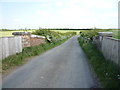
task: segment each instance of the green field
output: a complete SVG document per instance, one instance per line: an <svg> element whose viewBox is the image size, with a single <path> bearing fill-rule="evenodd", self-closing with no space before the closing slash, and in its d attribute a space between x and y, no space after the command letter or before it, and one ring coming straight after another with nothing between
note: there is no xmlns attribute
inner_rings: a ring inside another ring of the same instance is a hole
<svg viewBox="0 0 120 90"><path fill-rule="evenodd" d="M13 36L12 33L15 32L25 32L22 30L15 30L13 31L0 31L0 37L4 37ZM63 33L70 32L77 32L78 35L80 31L78 30L51 30L54 31ZM32 32L36 30L29 30L27 31L32 33Z"/></svg>
<svg viewBox="0 0 120 90"><path fill-rule="evenodd" d="M15 32L25 32L22 30L14 30L12 31L0 31L0 37L2 37L13 36L12 33ZM51 30L54 31L63 33L70 32L76 32L78 35L80 31L85 32L87 30ZM113 32L114 34L113 38L120 39L120 35L119 37L120 33L118 36L118 30L109 30L109 32ZM28 30L28 32L32 32L36 30ZM104 30L103 29L103 31L104 31Z"/></svg>
<svg viewBox="0 0 120 90"><path fill-rule="evenodd" d="M112 30L112 31L114 34L113 38L120 39L120 29L119 31L117 30Z"/></svg>
<svg viewBox="0 0 120 90"><path fill-rule="evenodd" d="M113 38L120 39L120 29L119 31L117 30L100 30L100 32L113 32L114 35ZM89 30L51 30L54 31L63 33L70 32L77 32L75 33L79 34L79 32L85 32Z"/></svg>
<svg viewBox="0 0 120 90"><path fill-rule="evenodd" d="M77 32L75 33L79 34L80 30L51 30L54 31L63 33L70 32Z"/></svg>
<svg viewBox="0 0 120 90"><path fill-rule="evenodd" d="M0 37L4 37L13 36L12 33L15 32L25 32L22 30L15 30L13 31L0 31ZM29 30L29 32L35 31L33 30Z"/></svg>

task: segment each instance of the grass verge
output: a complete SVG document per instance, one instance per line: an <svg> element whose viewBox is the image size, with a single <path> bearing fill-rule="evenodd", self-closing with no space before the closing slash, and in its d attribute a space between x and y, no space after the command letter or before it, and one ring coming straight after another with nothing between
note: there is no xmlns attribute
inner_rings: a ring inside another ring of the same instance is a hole
<svg viewBox="0 0 120 90"><path fill-rule="evenodd" d="M86 54L88 58L91 65L92 65L93 69L97 75L97 76L101 83L104 88L119 88L120 90L120 72L118 70L118 66L114 63L109 60L106 60L102 54L96 47L94 44L90 43L86 43L84 42L84 38L80 37L79 36L78 40L80 44L80 45Z"/></svg>
<svg viewBox="0 0 120 90"><path fill-rule="evenodd" d="M53 43L47 43L32 47L28 47L24 48L22 52L20 53L18 53L14 55L9 56L3 60L2 61L2 71L5 72L7 70L13 68L11 67L19 66L25 63L25 60L26 58L34 56L39 55L46 51L59 45L63 43L70 38L67 38L62 40L56 41Z"/></svg>

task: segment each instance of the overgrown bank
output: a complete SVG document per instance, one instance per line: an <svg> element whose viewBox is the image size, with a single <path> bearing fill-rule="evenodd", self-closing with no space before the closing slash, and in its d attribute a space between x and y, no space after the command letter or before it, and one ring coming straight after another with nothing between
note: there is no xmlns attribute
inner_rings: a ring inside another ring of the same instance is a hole
<svg viewBox="0 0 120 90"><path fill-rule="evenodd" d="M21 53L18 53L14 55L12 55L8 57L3 60L2 61L2 69L4 73L5 71L12 68L16 66L19 66L25 63L25 59L33 56L39 55L46 51L59 45L63 43L71 37L73 36L73 34L69 35L71 34L67 35L69 34L66 35L65 33L66 37L65 38L61 38L60 36L60 38L56 40L52 40L52 42L47 42L46 40L46 43L36 46L32 47L27 47L23 49Z"/></svg>
<svg viewBox="0 0 120 90"><path fill-rule="evenodd" d="M89 59L89 61L91 64L93 68L97 75L97 76L99 79L103 87L108 88L119 88L120 86L120 72L118 70L118 66L109 60L106 60L102 54L92 42L92 38L92 37L96 35L97 34L90 32L85 33L84 34L82 33L80 37L79 36L78 40L80 44L80 45L86 54ZM87 39L90 38L91 38L91 39Z"/></svg>

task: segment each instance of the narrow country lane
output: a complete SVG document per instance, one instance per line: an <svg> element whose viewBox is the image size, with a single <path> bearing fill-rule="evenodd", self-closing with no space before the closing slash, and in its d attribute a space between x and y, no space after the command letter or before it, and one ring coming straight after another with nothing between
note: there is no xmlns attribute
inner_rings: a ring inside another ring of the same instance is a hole
<svg viewBox="0 0 120 90"><path fill-rule="evenodd" d="M17 69L4 78L3 79L3 88L88 88L95 87L97 86L97 82L92 72L91 71L89 64L87 63L87 59L79 44L77 40L78 36L77 36L70 38L70 39L61 45L50 50L41 55L37 56L30 61L28 63Z"/></svg>

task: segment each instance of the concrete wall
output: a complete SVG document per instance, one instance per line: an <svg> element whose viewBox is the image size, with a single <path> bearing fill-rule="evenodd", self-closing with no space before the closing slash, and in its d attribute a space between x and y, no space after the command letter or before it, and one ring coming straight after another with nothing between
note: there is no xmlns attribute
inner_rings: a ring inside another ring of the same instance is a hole
<svg viewBox="0 0 120 90"><path fill-rule="evenodd" d="M120 64L120 59L119 54L120 52L119 48L120 50L120 40L115 39L107 37L103 37L102 44L102 48L101 49L103 50L101 50L103 54L107 59L111 60L120 66L120 65L119 62Z"/></svg>
<svg viewBox="0 0 120 90"><path fill-rule="evenodd" d="M0 43L1 41L0 46L0 59L3 59L8 56L11 55L21 52L22 52L22 40L21 36L18 36L14 37L4 37L0 38Z"/></svg>
<svg viewBox="0 0 120 90"><path fill-rule="evenodd" d="M45 38L32 37L29 35L21 35L23 36L18 36L8 37L4 37L0 38L0 60L5 58L9 56L23 51L21 50L25 47L27 47L39 45L43 43L45 43Z"/></svg>

